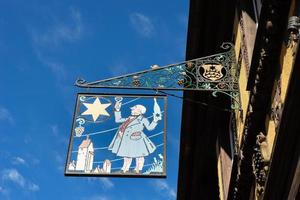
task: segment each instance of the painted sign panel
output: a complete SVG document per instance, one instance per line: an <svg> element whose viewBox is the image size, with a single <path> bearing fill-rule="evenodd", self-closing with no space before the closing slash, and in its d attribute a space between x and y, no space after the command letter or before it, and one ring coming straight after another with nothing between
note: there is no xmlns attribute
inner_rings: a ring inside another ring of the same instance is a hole
<svg viewBox="0 0 300 200"><path fill-rule="evenodd" d="M162 95L139 95L85 94L78 94L76 103L68 153L65 169L65 175L104 176L165 177L166 175L166 109L167 105L166 96Z"/></svg>

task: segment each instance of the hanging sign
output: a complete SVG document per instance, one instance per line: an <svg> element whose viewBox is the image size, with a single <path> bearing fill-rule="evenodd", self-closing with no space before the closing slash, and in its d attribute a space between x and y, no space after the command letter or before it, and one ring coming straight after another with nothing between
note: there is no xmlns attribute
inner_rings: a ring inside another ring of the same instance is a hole
<svg viewBox="0 0 300 200"><path fill-rule="evenodd" d="M78 94L76 103L66 165L65 168L65 175L106 176L166 177L166 117L167 97L163 95L134 95L92 94Z"/></svg>

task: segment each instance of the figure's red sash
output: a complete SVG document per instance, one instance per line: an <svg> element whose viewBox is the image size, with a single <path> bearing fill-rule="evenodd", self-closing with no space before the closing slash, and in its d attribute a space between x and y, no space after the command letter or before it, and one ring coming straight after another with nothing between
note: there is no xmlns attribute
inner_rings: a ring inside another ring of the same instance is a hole
<svg viewBox="0 0 300 200"><path fill-rule="evenodd" d="M130 123L136 119L136 117L132 117L131 119L130 117L120 126L119 131L120 136L124 133L127 127Z"/></svg>

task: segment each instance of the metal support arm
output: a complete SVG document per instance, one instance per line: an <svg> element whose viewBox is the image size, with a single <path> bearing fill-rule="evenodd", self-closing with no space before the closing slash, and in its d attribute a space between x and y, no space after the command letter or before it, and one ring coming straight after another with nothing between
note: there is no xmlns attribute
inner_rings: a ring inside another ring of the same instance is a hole
<svg viewBox="0 0 300 200"><path fill-rule="evenodd" d="M152 67L152 69L142 71L134 73L97 81L92 82L88 82L83 79L78 79L75 84L77 87L92 88L107 88L130 89L140 89L163 90L186 90L207 91L211 91L214 96L218 93L222 93L233 99L232 104L232 109L240 109L239 87L238 83L239 75L239 69L236 60L234 48L233 44L229 43L223 43L221 47L225 52L220 53L213 55L195 59L162 67Z"/></svg>

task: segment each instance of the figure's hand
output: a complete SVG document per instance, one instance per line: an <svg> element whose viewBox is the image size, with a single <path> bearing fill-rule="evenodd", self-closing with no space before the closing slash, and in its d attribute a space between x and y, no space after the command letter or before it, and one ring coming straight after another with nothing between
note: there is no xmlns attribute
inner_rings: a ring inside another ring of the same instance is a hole
<svg viewBox="0 0 300 200"><path fill-rule="evenodd" d="M120 101L118 101L116 102L114 107L116 111L120 111L122 104L122 102Z"/></svg>
<svg viewBox="0 0 300 200"><path fill-rule="evenodd" d="M157 123L158 121L162 119L161 114L162 113L153 113L153 121Z"/></svg>
<svg viewBox="0 0 300 200"><path fill-rule="evenodd" d="M119 138L122 138L123 134L122 132L119 132L118 135Z"/></svg>

